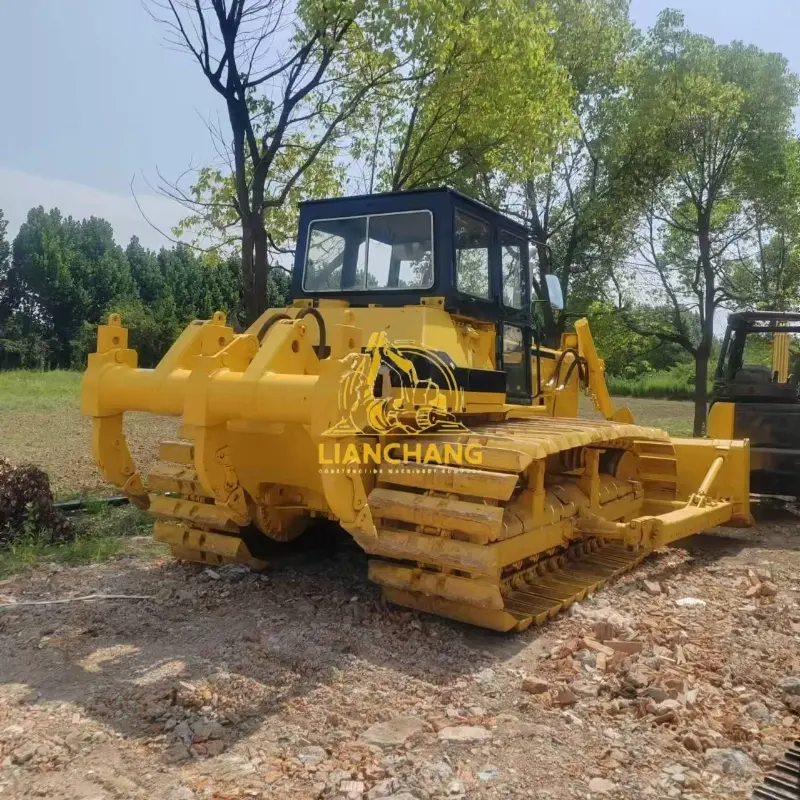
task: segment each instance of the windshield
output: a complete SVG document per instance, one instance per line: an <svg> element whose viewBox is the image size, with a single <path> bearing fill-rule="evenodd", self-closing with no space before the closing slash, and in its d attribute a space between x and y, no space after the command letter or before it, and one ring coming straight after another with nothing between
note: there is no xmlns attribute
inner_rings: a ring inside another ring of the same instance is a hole
<svg viewBox="0 0 800 800"><path fill-rule="evenodd" d="M433 285L432 251L433 241L433 219L430 211L409 212L318 220L310 224L302 288L309 292L404 290L427 289Z"/></svg>

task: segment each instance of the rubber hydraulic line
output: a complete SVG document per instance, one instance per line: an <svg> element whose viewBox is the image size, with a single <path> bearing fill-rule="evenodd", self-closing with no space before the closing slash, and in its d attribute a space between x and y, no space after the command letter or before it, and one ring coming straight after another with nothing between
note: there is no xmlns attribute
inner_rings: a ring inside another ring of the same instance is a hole
<svg viewBox="0 0 800 800"><path fill-rule="evenodd" d="M319 331L319 344L316 352L319 359L323 359L327 357L329 353L329 349L326 344L326 328L323 316L317 308L309 306L303 309L297 314L296 319L300 319L310 315L313 316L317 323Z"/></svg>
<svg viewBox="0 0 800 800"><path fill-rule="evenodd" d="M289 314L281 312L269 317L264 323L256 335L257 339L261 344L269 329L277 322L283 320L291 320L292 318Z"/></svg>
<svg viewBox="0 0 800 800"><path fill-rule="evenodd" d="M111 507L117 507L129 504L129 498L124 496L113 496L106 498L97 498L89 500L69 500L54 503L54 507L66 513L71 513L84 510L89 505L101 504Z"/></svg>

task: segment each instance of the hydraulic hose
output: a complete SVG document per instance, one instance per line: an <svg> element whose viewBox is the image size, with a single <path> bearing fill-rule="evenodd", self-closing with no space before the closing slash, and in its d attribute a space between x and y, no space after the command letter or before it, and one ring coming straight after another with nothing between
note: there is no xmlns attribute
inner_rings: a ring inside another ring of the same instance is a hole
<svg viewBox="0 0 800 800"><path fill-rule="evenodd" d="M327 358L326 332L326 328L323 316L317 308L310 306L303 309L297 314L296 319L300 319L310 315L316 320L319 332L319 344L317 354L319 359Z"/></svg>
<svg viewBox="0 0 800 800"><path fill-rule="evenodd" d="M280 312L268 318L264 323L256 335L259 344L261 343L269 330L275 323L281 320L291 320L292 318L288 313Z"/></svg>

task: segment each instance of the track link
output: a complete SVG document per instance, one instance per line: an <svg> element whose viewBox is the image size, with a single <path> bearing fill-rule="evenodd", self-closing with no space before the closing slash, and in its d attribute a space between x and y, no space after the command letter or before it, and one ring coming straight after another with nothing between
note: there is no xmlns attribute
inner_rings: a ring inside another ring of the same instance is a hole
<svg viewBox="0 0 800 800"><path fill-rule="evenodd" d="M173 556L179 559L214 566L229 564L245 564L256 570L265 569L267 562L254 556L243 537L241 527L205 492L194 468L194 446L191 441L179 439L161 442L159 449L159 460L147 477L151 514L157 518L153 530L155 539L169 545Z"/></svg>
<svg viewBox="0 0 800 800"><path fill-rule="evenodd" d="M772 772L764 779L763 783L755 788L751 796L752 800L800 800L800 740L797 740L787 752Z"/></svg>
<svg viewBox="0 0 800 800"><path fill-rule="evenodd" d="M668 492L674 463L668 438L662 432L633 425L601 421L528 418L494 423L473 428L469 434L438 442L436 446L476 443L487 457L478 467L452 466L430 468L412 461L379 468L379 484L369 495L369 505L377 526L377 537L359 537L359 545L378 558L369 563L369 578L381 585L388 601L501 631L522 630L532 624L540 624L638 564L647 554L647 550L632 550L619 543L590 538L569 542L578 505L590 505L589 490L572 463L583 447L636 452L646 444L646 463L661 468L660 489ZM630 481L603 474L595 488L597 509L608 521L634 517L642 505L642 492ZM563 462L561 472L545 472L547 463ZM541 471L540 484L535 483L536 470Z"/></svg>

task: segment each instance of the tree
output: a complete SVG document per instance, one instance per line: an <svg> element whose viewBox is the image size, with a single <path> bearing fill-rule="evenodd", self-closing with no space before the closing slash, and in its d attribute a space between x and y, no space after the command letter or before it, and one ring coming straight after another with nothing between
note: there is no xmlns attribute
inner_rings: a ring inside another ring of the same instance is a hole
<svg viewBox="0 0 800 800"><path fill-rule="evenodd" d="M645 186L655 180L653 166L629 140L630 97L628 91L629 67L640 38L629 18L627 0L550 0L557 22L553 38L556 58L568 74L573 88L572 100L573 130L542 170L523 167L505 178L504 209L522 219L529 226L536 251L532 267L534 289L540 298L549 300L545 275L558 275L569 310L584 310L603 292L605 265L626 249ZM545 340L555 344L566 326L567 316L545 303L540 306Z"/></svg>
<svg viewBox="0 0 800 800"><path fill-rule="evenodd" d="M771 185L769 192L756 192L742 202L742 214L749 223L749 233L735 245L735 260L728 280L730 297L739 308L755 308L769 310L792 310L800 304L800 140L795 139L789 142L784 153L784 165L778 185Z"/></svg>
<svg viewBox="0 0 800 800"><path fill-rule="evenodd" d="M566 73L554 60L551 30L555 23L545 3L516 0L420 0L398 5L394 42L395 58L404 65L404 80L393 81L374 93L375 101L365 110L350 150L363 174L356 188L362 191L399 190L447 184L484 197L492 193L482 177L500 169L540 168L560 143L570 119L570 88Z"/></svg>
<svg viewBox="0 0 800 800"><path fill-rule="evenodd" d="M391 38L391 28L379 14L389 3L366 4L358 0L298 0L290 13L286 0L151 0L154 16L168 26L172 41L192 54L212 87L225 101L231 138L226 150L233 182L232 191L209 198L177 190L177 196L212 221L221 202L225 218L232 211L241 230L241 259L247 322L253 322L268 305L269 253L270 238L267 223L270 210L281 209L324 151L329 153L338 130L358 108L371 89L386 79L399 65L380 50L380 42ZM350 69L337 71L336 80L331 79L334 64L346 59ZM288 50L279 43L287 30L291 30Z"/></svg>
<svg viewBox="0 0 800 800"><path fill-rule="evenodd" d="M714 337L714 320L718 309L736 301L731 277L737 260L735 248L754 232L753 220L744 212L746 199L764 198L779 185L798 98L798 84L784 58L737 42L724 46L684 29L681 14L667 10L661 14L640 56L635 90L641 146L658 145L657 157L669 163L669 177L651 193L649 206L637 240L641 264L638 287L628 290L628 304L637 292L650 291L670 310L666 318L641 323L625 310L623 283L617 274L615 281L626 321L635 332L679 344L696 360L694 434L701 435L705 426L709 361ZM700 320L697 335L693 336L686 323L694 314ZM652 276L652 285L642 287L642 277Z"/></svg>
<svg viewBox="0 0 800 800"><path fill-rule="evenodd" d="M134 296L135 288L124 252L114 241L112 228L107 221L94 217L77 222L70 217L64 218L58 209L47 211L40 207L30 210L13 243L13 256L7 277L9 309L26 335L37 335L47 342L55 364L69 367L73 340L78 335L83 321L98 322L110 303L117 298Z"/></svg>

